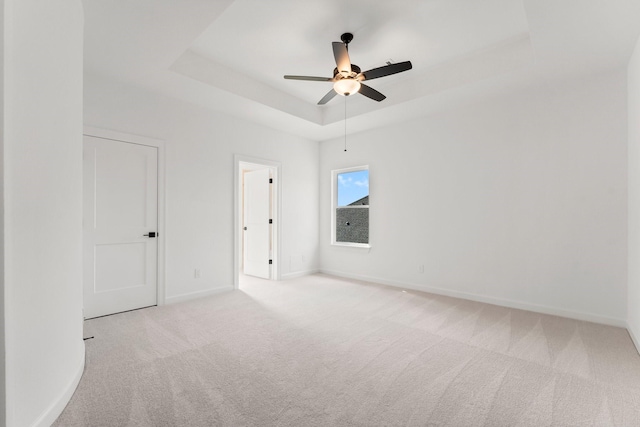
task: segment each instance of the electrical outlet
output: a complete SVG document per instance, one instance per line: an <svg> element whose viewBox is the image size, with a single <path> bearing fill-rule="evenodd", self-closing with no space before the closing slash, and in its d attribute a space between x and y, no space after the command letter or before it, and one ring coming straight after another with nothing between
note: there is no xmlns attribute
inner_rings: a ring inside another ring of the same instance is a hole
<svg viewBox="0 0 640 427"><path fill-rule="evenodd" d="M420 274L424 274L424 265L422 264L421 263L418 267L418 271Z"/></svg>
<svg viewBox="0 0 640 427"><path fill-rule="evenodd" d="M194 271L194 278L201 278L201 270L196 268Z"/></svg>

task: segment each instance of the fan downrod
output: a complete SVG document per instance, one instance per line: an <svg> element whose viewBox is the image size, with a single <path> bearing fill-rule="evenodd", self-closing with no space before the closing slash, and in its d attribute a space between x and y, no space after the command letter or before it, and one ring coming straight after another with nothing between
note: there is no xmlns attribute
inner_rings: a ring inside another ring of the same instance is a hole
<svg viewBox="0 0 640 427"><path fill-rule="evenodd" d="M348 33L343 33L341 36L341 41L347 45L353 40L353 35L354 34L346 32Z"/></svg>

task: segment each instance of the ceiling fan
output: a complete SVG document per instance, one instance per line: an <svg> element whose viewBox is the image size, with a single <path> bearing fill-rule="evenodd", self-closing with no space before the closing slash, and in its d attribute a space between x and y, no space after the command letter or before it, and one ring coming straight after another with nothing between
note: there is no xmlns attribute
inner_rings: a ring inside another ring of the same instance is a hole
<svg viewBox="0 0 640 427"><path fill-rule="evenodd" d="M351 63L348 53L348 45L353 39L353 34L349 33L343 33L341 37L342 42L332 42L334 56L337 66L334 70L332 78L307 76L285 75L284 79L330 82L334 83L333 89L324 96L318 103L318 105L324 105L338 94L348 96L359 92L363 95L378 102L384 100L386 96L362 82L406 71L411 69L412 65L410 61L398 63L387 63L387 65L362 72L360 68L356 65Z"/></svg>

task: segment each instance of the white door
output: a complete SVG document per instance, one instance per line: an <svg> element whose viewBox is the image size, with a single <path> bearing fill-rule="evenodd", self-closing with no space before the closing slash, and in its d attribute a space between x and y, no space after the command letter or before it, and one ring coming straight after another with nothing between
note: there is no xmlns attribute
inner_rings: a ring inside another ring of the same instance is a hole
<svg viewBox="0 0 640 427"><path fill-rule="evenodd" d="M84 317L90 318L155 305L157 301L157 236L153 238L153 233L157 233L158 176L157 161L157 148L148 146L85 136L84 141L83 195L84 201L84 231L83 235L84 269Z"/></svg>
<svg viewBox="0 0 640 427"><path fill-rule="evenodd" d="M269 223L270 217L270 199L269 168L244 173L244 274L270 279L270 233L271 227Z"/></svg>

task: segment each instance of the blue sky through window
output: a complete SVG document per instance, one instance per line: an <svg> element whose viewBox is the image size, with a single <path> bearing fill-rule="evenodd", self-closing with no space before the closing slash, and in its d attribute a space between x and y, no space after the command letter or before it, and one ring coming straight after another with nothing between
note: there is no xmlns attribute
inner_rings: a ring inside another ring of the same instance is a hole
<svg viewBox="0 0 640 427"><path fill-rule="evenodd" d="M367 170L341 173L337 175L337 180L338 206L345 206L368 195L369 195L369 171Z"/></svg>

